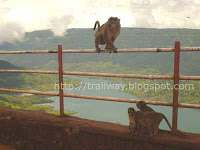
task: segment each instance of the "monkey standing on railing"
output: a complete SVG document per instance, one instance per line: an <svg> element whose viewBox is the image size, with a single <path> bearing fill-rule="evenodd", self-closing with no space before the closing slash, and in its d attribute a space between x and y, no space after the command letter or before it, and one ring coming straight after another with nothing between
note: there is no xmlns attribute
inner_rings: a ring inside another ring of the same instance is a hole
<svg viewBox="0 0 200 150"><path fill-rule="evenodd" d="M113 45L115 44L113 44L115 40L120 33L121 26L120 23L120 19L119 19L116 17L110 17L107 22L100 27L100 25L99 21L96 21L93 29L94 30L96 29L96 25L98 25L98 30L95 34L95 47L97 52L100 53L101 49L100 50L99 45L102 45L106 44L105 49L110 50L111 50L115 53L117 53L117 48Z"/></svg>

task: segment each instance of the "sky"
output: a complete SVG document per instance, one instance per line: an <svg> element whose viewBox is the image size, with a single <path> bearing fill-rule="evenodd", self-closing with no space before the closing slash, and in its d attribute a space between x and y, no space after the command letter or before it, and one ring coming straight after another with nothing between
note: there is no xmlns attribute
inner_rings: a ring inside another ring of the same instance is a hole
<svg viewBox="0 0 200 150"><path fill-rule="evenodd" d="M110 16L111 16L120 18L121 26L124 27L156 28L185 28L200 29L200 0L108 0L110 1L104 0L0 0L0 43L5 41L10 42L17 40L22 40L25 32L29 32L37 30L52 29L54 35L58 36L62 36L66 29L73 28L93 28L95 21L99 20L101 24L105 23Z"/></svg>

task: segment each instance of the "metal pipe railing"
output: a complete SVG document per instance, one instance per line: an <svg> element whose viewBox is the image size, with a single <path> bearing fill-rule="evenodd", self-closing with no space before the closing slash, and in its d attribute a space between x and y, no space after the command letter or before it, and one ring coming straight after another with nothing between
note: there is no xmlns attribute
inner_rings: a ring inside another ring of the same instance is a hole
<svg viewBox="0 0 200 150"><path fill-rule="evenodd" d="M63 75L68 75L87 76L110 77L126 78L147 79L155 79L174 80L174 85L178 86L179 80L200 80L200 76L180 76L179 74L180 56L180 52L190 52L194 51L195 52L200 51L200 47L184 47L180 48L180 42L176 41L175 44L175 48L142 48L124 49L120 49L116 51L119 53L127 53L150 52L174 52L174 75L146 75L124 74L101 73L78 72L63 72L62 67L62 53L95 53L97 52L93 49L63 50L61 45L58 46L58 50L35 50L13 51L0 51L0 54L45 54L54 53L52 54L58 53L58 61L59 71L52 71L30 70L0 70L0 73L31 73L54 74L59 74L59 94L51 93L47 92L27 91L22 90L8 89L0 88L0 91L9 92L26 93L43 95L56 96L60 96L60 116L64 115L64 110L63 97L67 97L87 99L98 100L109 101L122 102L135 103L141 100L128 99L108 97L90 96L83 95L63 94ZM178 103L178 88L174 89L173 98L173 102L162 102L154 101L143 99L147 104L158 105L169 106L173 106L173 123L172 125L174 133L177 129L178 107L191 108L195 108L199 109L200 105L192 104L188 104ZM103 53L110 53L106 49L100 52Z"/></svg>
<svg viewBox="0 0 200 150"><path fill-rule="evenodd" d="M121 98L109 97L93 96L83 95L67 94L63 94L63 97L79 98L82 99L87 100L85 99L95 100L108 101L119 102L136 103L141 100L146 102L147 104L154 105L169 106L173 106L173 104L172 102L168 102L154 101L147 99L133 99ZM0 91L5 92L23 93L24 93L40 95L55 96L59 96L59 93L46 92L34 91L27 91L23 90L11 89L0 88ZM179 103L178 106L184 108L191 108L200 109L200 105L192 104Z"/></svg>
<svg viewBox="0 0 200 150"><path fill-rule="evenodd" d="M130 53L147 52L174 52L174 48L133 48L129 49L118 49L117 52L120 53ZM0 51L0 54L45 54L50 53L54 54L59 52L56 50L26 50L20 51L16 50L14 51ZM62 53L96 53L96 50L92 49L71 49L67 50L62 50ZM182 47L181 50L181 52L187 52L196 51L200 51L200 47ZM101 53L110 53L110 51L106 50L102 50Z"/></svg>
<svg viewBox="0 0 200 150"><path fill-rule="evenodd" d="M154 79L169 80L173 80L173 76L171 75L145 75L129 74L121 74L105 73L99 73L83 72L63 72L63 75L67 75L84 76L89 76L106 77L110 77L123 78L127 78L144 79ZM0 73L31 73L48 74L59 74L59 72L57 71L51 71L35 70L0 70ZM179 76L179 80L200 80L200 76Z"/></svg>

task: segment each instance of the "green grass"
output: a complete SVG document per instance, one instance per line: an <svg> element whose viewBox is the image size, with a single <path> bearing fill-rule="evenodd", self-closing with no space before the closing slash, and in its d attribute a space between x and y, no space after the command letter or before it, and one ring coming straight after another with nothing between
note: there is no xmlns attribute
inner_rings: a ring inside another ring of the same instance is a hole
<svg viewBox="0 0 200 150"><path fill-rule="evenodd" d="M60 114L59 111L55 110L53 110L53 106L47 105L37 105L39 104L50 103L53 101L49 99L46 99L49 97L45 96L32 95L28 96L20 96L12 95L0 94L0 106L5 107L9 107L15 109L20 109L36 111L41 111L46 112L52 114L58 115ZM64 111L64 114L69 115L73 115L77 113L78 112Z"/></svg>
<svg viewBox="0 0 200 150"><path fill-rule="evenodd" d="M12 76L1 78L0 79L0 88L18 89L25 90L47 91L51 91L56 90L55 87L55 83L59 84L58 83L58 76L54 75L50 75L30 74L21 74L17 76ZM48 97L50 96L34 95L30 95L20 96L16 94L4 92L0 92L0 106L6 107L10 107L16 109L32 110L37 111L44 111L50 113L57 114L59 113L53 110L53 106L47 105L36 105L39 104L51 103L53 101ZM67 84L65 85L72 85L75 87L80 85L80 81L76 79L73 79L65 77L63 82ZM68 115L73 115L75 112L66 111L65 113Z"/></svg>
<svg viewBox="0 0 200 150"><path fill-rule="evenodd" d="M50 114L59 115L60 115L60 111L58 110L53 110L53 106L47 105L28 105L24 106L23 104L23 106L18 104L14 104L0 100L0 106L13 108L14 109L22 109L26 110L39 111L46 112ZM73 112L65 110L64 113L66 115L70 115L70 116L75 114L78 112Z"/></svg>
<svg viewBox="0 0 200 150"><path fill-rule="evenodd" d="M52 111L47 111L48 113L56 115L60 115L60 111L58 110L50 110ZM73 112L65 110L64 113L66 115L71 115L69 116L76 114L78 112Z"/></svg>
<svg viewBox="0 0 200 150"><path fill-rule="evenodd" d="M57 88L59 87L55 85L58 85L58 77L57 75L35 74L21 74L18 76L12 76L1 78L0 79L0 88L7 88L14 89L29 90L46 91L51 91L59 89ZM80 85L80 81L77 79L73 79L66 77L64 77L64 83L69 86L73 84L74 88L75 87ZM66 87L67 89L67 86Z"/></svg>

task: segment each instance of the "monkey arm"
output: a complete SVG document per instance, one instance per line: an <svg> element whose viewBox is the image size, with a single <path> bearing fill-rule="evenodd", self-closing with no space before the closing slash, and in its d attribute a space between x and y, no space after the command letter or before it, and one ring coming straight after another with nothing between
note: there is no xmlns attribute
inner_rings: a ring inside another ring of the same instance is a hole
<svg viewBox="0 0 200 150"><path fill-rule="evenodd" d="M115 39L114 35L113 37L112 35L112 39L111 39L114 44Z"/></svg>
<svg viewBox="0 0 200 150"><path fill-rule="evenodd" d="M112 40L112 33L108 30L106 30L104 34L105 38L105 42L109 45L112 50L116 50L116 48L113 43Z"/></svg>

